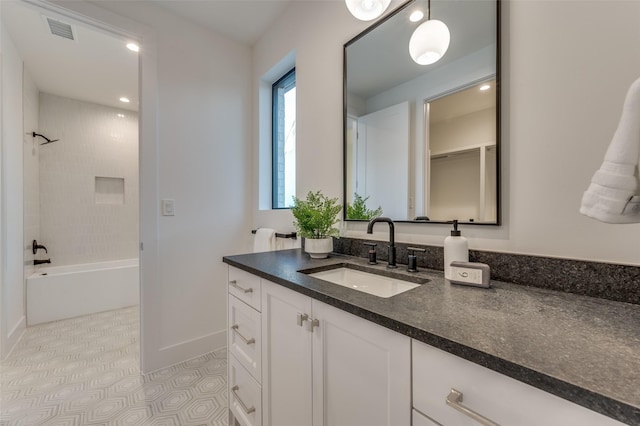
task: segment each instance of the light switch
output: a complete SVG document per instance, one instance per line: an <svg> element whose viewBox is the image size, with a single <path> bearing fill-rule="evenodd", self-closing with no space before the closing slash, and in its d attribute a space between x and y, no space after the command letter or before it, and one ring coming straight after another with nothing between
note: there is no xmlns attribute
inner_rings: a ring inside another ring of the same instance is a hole
<svg viewBox="0 0 640 426"><path fill-rule="evenodd" d="M175 212L174 211L174 200L172 199L162 199L161 201L162 215L165 216L174 216Z"/></svg>

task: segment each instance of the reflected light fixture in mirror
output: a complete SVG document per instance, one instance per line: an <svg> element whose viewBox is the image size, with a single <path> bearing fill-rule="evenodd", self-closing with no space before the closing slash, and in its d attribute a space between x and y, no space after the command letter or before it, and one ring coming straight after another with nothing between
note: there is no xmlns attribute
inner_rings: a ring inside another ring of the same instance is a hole
<svg viewBox="0 0 640 426"><path fill-rule="evenodd" d="M126 44L126 47L130 50L137 53L138 51L139 53L140 49L139 45L133 42L130 42Z"/></svg>
<svg viewBox="0 0 640 426"><path fill-rule="evenodd" d="M448 49L450 41L450 33L448 27L441 21L431 19L431 5L429 0L428 4L427 21L418 26L410 38L409 47L409 51L412 58L415 62L421 65L427 65L435 63L442 58Z"/></svg>
<svg viewBox="0 0 640 426"><path fill-rule="evenodd" d="M416 23L414 22L418 22L423 19L424 15L424 14L421 10L417 10L413 12L412 12L409 18L410 21Z"/></svg>
<svg viewBox="0 0 640 426"><path fill-rule="evenodd" d="M369 21L377 18L383 14L390 4L391 0L345 0L346 5L351 14L356 18L363 21Z"/></svg>

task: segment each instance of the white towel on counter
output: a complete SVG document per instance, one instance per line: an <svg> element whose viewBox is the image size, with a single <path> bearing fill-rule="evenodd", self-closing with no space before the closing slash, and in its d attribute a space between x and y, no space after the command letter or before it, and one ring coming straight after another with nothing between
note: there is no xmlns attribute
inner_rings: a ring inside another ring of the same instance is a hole
<svg viewBox="0 0 640 426"><path fill-rule="evenodd" d="M260 252L273 251L276 247L276 243L275 230L270 228L259 228L256 232L254 239L254 252Z"/></svg>
<svg viewBox="0 0 640 426"><path fill-rule="evenodd" d="M619 224L628 223L640 223L640 180L639 176L640 148L640 77L631 85L626 96L619 124L608 149L601 167L594 175L588 188L583 195L580 213L602 222Z"/></svg>

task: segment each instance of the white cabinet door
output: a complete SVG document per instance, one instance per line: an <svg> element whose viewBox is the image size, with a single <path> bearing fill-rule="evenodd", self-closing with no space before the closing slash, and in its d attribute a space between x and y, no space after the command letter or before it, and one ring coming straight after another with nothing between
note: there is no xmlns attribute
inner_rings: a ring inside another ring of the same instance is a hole
<svg viewBox="0 0 640 426"><path fill-rule="evenodd" d="M411 422L410 365L411 359L410 338L358 317L314 300L312 304L313 318L319 320L318 327L313 330L313 383L314 389L313 410L314 426L409 426Z"/></svg>
<svg viewBox="0 0 640 426"><path fill-rule="evenodd" d="M262 363L263 382L263 425L268 426L311 426L312 401L311 334L307 329L307 321L301 321L302 315L311 313L311 299L308 297L267 281L262 280L262 327L263 349Z"/></svg>

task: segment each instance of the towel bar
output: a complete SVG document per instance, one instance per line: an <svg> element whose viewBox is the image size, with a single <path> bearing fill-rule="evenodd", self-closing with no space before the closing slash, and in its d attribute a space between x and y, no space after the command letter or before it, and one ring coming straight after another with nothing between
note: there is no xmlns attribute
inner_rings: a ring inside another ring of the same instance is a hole
<svg viewBox="0 0 640 426"><path fill-rule="evenodd" d="M285 234L279 233L275 233L275 236L278 238L286 238L297 239L297 233L295 232L290 232L292 233ZM256 230L252 230L251 233L254 234L258 231Z"/></svg>

